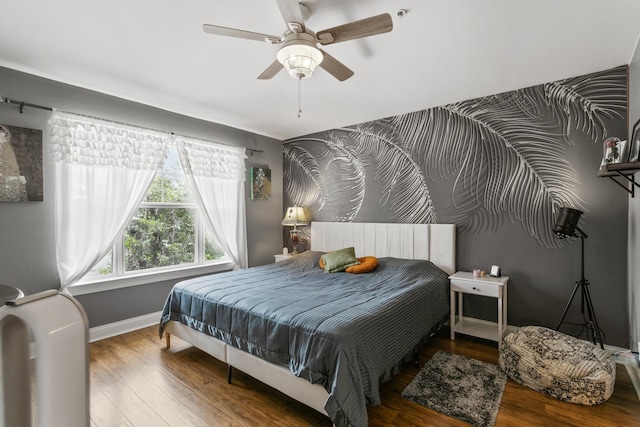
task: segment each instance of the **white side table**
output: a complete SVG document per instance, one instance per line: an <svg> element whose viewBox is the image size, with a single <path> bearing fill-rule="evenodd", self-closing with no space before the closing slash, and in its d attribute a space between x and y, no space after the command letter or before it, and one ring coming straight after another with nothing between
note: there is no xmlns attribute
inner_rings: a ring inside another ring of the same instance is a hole
<svg viewBox="0 0 640 427"><path fill-rule="evenodd" d="M456 332L494 341L501 343L507 324L507 284L509 277L497 277L487 276L475 279L472 272L457 272L450 276L450 331L451 339L454 340ZM483 296L497 299L497 309L498 319L497 323L469 317L463 317L463 297L464 293ZM458 296L458 312L456 316L456 292Z"/></svg>
<svg viewBox="0 0 640 427"><path fill-rule="evenodd" d="M274 256L276 264L278 262L280 262L288 259L293 255L289 254L275 254Z"/></svg>

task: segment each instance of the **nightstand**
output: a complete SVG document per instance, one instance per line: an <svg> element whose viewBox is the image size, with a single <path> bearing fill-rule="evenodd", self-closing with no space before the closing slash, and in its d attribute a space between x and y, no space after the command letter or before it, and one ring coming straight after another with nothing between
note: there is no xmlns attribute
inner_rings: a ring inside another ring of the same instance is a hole
<svg viewBox="0 0 640 427"><path fill-rule="evenodd" d="M457 272L450 276L450 331L451 339L454 340L456 332L494 341L501 343L507 324L507 284L509 277L498 277L486 276L475 279L472 272ZM497 309L498 323L463 316L463 297L464 293L493 298L497 299ZM456 316L456 292L458 296L458 312Z"/></svg>
<svg viewBox="0 0 640 427"><path fill-rule="evenodd" d="M277 254L275 255L274 256L276 264L278 262L280 262L289 259L292 255L290 254Z"/></svg>

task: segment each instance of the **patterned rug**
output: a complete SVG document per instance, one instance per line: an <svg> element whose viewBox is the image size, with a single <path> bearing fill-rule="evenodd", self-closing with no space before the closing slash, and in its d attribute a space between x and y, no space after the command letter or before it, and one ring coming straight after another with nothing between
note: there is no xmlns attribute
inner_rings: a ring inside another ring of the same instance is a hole
<svg viewBox="0 0 640 427"><path fill-rule="evenodd" d="M469 423L478 427L493 426L497 415L507 379L506 374L496 365L490 364L474 359L445 352L438 351L426 364L402 393L403 397L444 414Z"/></svg>

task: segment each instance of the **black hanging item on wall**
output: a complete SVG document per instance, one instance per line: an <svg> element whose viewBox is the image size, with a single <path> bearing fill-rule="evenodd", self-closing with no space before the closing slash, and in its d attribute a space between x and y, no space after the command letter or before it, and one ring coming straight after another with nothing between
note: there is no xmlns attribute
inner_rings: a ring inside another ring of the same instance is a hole
<svg viewBox="0 0 640 427"><path fill-rule="evenodd" d="M568 303L566 305L560 321L555 330L559 330L565 320L566 315L577 292L580 288L581 298L581 312L584 320L579 336L586 327L587 337L591 339L594 344L599 343L601 348L604 349L601 330L598 325L589 290L589 282L585 279L584 266L584 240L588 237L578 225L582 211L566 207L561 207L559 215L553 228L553 232L560 238L580 237L581 241L581 278L577 281ZM585 306L587 313L587 317L585 317Z"/></svg>

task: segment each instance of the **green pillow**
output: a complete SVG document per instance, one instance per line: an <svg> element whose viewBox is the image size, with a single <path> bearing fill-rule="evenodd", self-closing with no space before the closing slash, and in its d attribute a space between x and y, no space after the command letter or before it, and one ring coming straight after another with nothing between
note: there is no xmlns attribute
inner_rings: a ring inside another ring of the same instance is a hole
<svg viewBox="0 0 640 427"><path fill-rule="evenodd" d="M351 247L338 250L322 255L321 258L323 260L325 273L342 272L348 267L360 264L360 261L355 256L355 249L352 247Z"/></svg>

